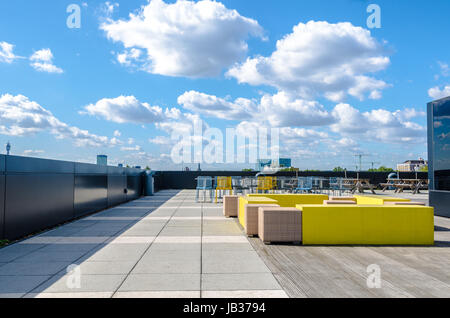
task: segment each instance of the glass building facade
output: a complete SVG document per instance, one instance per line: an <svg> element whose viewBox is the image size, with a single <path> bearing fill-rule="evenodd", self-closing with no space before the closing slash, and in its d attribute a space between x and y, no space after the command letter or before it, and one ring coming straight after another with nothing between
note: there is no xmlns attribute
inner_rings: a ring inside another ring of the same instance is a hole
<svg viewBox="0 0 450 318"><path fill-rule="evenodd" d="M450 96L428 104L428 146L429 168L430 190L430 205L434 206L437 215L450 217Z"/></svg>

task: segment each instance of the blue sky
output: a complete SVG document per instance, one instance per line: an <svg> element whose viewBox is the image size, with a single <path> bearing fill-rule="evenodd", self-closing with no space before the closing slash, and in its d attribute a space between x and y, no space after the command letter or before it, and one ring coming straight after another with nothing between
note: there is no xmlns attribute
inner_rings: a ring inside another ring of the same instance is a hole
<svg viewBox="0 0 450 318"><path fill-rule="evenodd" d="M426 156L426 102L450 95L450 44L448 40L450 1L375 1L381 9L381 29L368 29L366 7L373 2L356 0L328 1L272 1L240 0L209 2L128 0L124 1L32 1L0 2L0 143L12 142L12 154L88 162L94 162L97 154L108 154L110 164L148 165L155 169L181 169L169 157L172 146L171 133L184 130L196 118L202 118L208 127L247 129L251 127L281 128L280 156L293 158L294 166L304 169L329 169L339 165L354 170L357 161L354 154L366 154L364 168L369 168L369 162L394 167L397 162ZM81 29L67 28L67 6L75 3L81 7ZM249 164L220 165L227 170L253 166ZM205 164L204 169L218 167Z"/></svg>

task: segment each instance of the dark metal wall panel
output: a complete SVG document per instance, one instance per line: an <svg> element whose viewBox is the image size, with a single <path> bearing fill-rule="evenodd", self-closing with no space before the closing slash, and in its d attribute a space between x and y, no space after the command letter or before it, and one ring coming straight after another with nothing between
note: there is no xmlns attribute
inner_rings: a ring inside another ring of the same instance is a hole
<svg viewBox="0 0 450 318"><path fill-rule="evenodd" d="M213 177L218 176L231 176L254 177L257 172L227 171L204 171L200 172L194 171L187 172L183 171L160 171L155 174L155 187L157 190L170 189L178 190L185 189L196 189L196 178L199 176L209 176ZM319 171L301 171L296 174L295 172L278 172L275 176L294 177L298 175L299 177L303 176L330 177L345 177L345 172ZM370 179L371 183L377 185L385 182L390 172L357 172L347 171L347 178L356 178L359 174L359 178ZM415 178L415 173L409 173L401 172L401 178ZM417 173L418 178L426 179L428 178L428 174L424 172Z"/></svg>
<svg viewBox="0 0 450 318"><path fill-rule="evenodd" d="M0 155L0 173L5 172L5 165L6 159L4 155Z"/></svg>
<svg viewBox="0 0 450 318"><path fill-rule="evenodd" d="M139 175L128 175L127 178L127 200L133 200L138 198L142 195L143 191L143 189L142 178L143 178L142 174L137 174Z"/></svg>
<svg viewBox="0 0 450 318"><path fill-rule="evenodd" d="M450 217L450 191L430 191L429 194L429 202L430 206L434 207L435 211L434 210L436 216Z"/></svg>
<svg viewBox="0 0 450 318"><path fill-rule="evenodd" d="M10 240L16 239L31 233L39 231L69 220L73 217L73 188L74 180L72 174L8 174L6 177L6 182L5 225L5 237Z"/></svg>
<svg viewBox="0 0 450 318"><path fill-rule="evenodd" d="M4 206L5 202L4 198L5 192L5 176L2 171L1 173L0 171L0 239L4 239Z"/></svg>
<svg viewBox="0 0 450 318"><path fill-rule="evenodd" d="M8 173L34 173L32 174L41 173L74 173L74 163L72 162L60 161L35 158L24 157L14 156L6 156L6 168Z"/></svg>
<svg viewBox="0 0 450 318"><path fill-rule="evenodd" d="M86 175L75 175L74 205L74 213L75 217L79 217L89 213L102 210L107 208L108 202L107 190L108 186L108 179L107 175Z"/></svg>
<svg viewBox="0 0 450 318"><path fill-rule="evenodd" d="M124 175L108 175L108 207L114 206L124 202L126 202L127 198L125 191L127 188L127 177Z"/></svg>
<svg viewBox="0 0 450 318"><path fill-rule="evenodd" d="M101 174L106 175L108 172L108 167L106 166L102 166L93 164L79 163L75 163L75 174Z"/></svg>

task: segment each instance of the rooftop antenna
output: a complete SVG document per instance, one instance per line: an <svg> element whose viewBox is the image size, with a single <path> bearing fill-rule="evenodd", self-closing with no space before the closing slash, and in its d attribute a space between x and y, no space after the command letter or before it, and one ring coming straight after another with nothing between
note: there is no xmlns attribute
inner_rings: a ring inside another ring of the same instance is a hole
<svg viewBox="0 0 450 318"><path fill-rule="evenodd" d="M7 153L5 154L10 155L11 145L9 141L8 141L6 145L6 151Z"/></svg>
<svg viewBox="0 0 450 318"><path fill-rule="evenodd" d="M359 170L361 173L362 169L362 157L366 156L368 155L362 154L355 154L357 155L353 155L358 158L359 158Z"/></svg>

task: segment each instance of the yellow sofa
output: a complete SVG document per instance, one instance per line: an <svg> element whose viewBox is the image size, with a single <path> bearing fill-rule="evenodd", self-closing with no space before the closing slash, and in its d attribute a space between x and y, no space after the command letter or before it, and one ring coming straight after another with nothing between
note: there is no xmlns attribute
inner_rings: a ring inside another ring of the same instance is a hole
<svg viewBox="0 0 450 318"><path fill-rule="evenodd" d="M246 196L250 198L261 197L265 197L271 199L276 200L278 205L281 207L294 207L298 204L323 204L324 201L329 199L329 195L319 194L249 194Z"/></svg>
<svg viewBox="0 0 450 318"><path fill-rule="evenodd" d="M386 201L387 202L408 202L412 201L410 199L400 198L391 197L375 196L354 195L354 199L355 197L358 205L384 205Z"/></svg>
<svg viewBox="0 0 450 318"><path fill-rule="evenodd" d="M433 207L413 206L347 205L331 206L317 205L296 205L298 209L302 211L302 229L304 245L434 245L434 211Z"/></svg>

